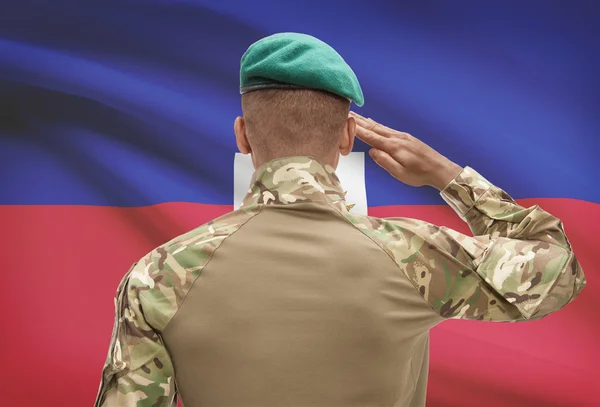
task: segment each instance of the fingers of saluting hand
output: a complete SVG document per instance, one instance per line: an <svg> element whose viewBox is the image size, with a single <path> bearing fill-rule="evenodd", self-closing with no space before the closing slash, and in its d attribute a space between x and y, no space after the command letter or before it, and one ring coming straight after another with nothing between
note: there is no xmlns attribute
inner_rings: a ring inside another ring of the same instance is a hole
<svg viewBox="0 0 600 407"><path fill-rule="evenodd" d="M354 118L358 126L375 132L380 135L387 137L394 137L405 138L406 134L393 129L379 123L369 118L366 118L356 113L351 111L350 116Z"/></svg>
<svg viewBox="0 0 600 407"><path fill-rule="evenodd" d="M354 118L356 122L358 127L372 131L374 131L383 136L387 136L389 132L383 130L391 130L369 118L366 118L354 112L350 112L350 116Z"/></svg>
<svg viewBox="0 0 600 407"><path fill-rule="evenodd" d="M353 112L350 112L351 117L353 117L357 123L356 134L358 138L371 146L384 151L390 151L393 147L394 142L392 138L393 136L393 132L398 133L370 119L365 118L362 116Z"/></svg>
<svg viewBox="0 0 600 407"><path fill-rule="evenodd" d="M350 111L350 116L353 117L359 126L367 128L370 128L377 124L377 123L370 119L364 117L352 111Z"/></svg>
<svg viewBox="0 0 600 407"><path fill-rule="evenodd" d="M349 116L354 118L357 125L357 131L361 129L367 130L375 133L380 136L390 139L394 140L399 140L414 141L414 137L407 133L398 131L381 124L369 118L365 118L357 113L351 111Z"/></svg>
<svg viewBox="0 0 600 407"><path fill-rule="evenodd" d="M356 136L361 140L367 144L380 150L385 151L390 151L393 149L393 145L394 141L391 139L381 135L374 131L365 128L361 126L357 126L356 131Z"/></svg>

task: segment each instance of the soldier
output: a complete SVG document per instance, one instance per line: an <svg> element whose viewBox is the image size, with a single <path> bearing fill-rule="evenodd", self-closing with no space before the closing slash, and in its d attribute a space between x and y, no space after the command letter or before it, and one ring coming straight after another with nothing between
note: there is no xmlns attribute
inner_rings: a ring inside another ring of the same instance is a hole
<svg viewBox="0 0 600 407"><path fill-rule="evenodd" d="M321 41L306 35L286 33L270 36L253 44L241 59L242 117L236 119L234 128L240 152L251 155L256 170L241 209L231 212L156 248L132 267L117 289L115 327L95 406L174 406L178 395L186 407L213 406L308 407L425 406L430 329L447 318L487 321L524 321L542 318L571 302L585 286L584 276L559 220L537 206L524 208L470 167L462 168L412 136L349 112L351 100L361 107L364 98L355 74L336 51ZM414 219L383 219L356 215L347 211L343 190L334 172L340 156L351 152L355 135L372 146L371 157L399 181L415 186L428 185L440 190L444 200L468 223L475 237Z"/></svg>

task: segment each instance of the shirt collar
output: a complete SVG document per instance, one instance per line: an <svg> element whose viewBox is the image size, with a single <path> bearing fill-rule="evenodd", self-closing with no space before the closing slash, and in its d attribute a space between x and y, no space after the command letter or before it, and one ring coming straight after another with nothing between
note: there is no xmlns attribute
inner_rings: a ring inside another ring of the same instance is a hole
<svg viewBox="0 0 600 407"><path fill-rule="evenodd" d="M260 204L287 204L310 201L315 202L326 202L343 211L348 211L345 201L345 193L333 168L329 165L321 163L316 158L305 156L297 156L276 159L263 164L254 172L248 193L242 202L242 207Z"/></svg>

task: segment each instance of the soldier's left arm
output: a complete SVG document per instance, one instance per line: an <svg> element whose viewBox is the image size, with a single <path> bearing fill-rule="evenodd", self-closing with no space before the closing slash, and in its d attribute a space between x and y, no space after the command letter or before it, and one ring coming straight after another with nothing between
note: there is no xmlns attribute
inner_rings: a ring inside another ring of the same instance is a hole
<svg viewBox="0 0 600 407"><path fill-rule="evenodd" d="M523 208L504 191L492 184L470 167L462 168L410 134L397 131L352 112L352 116L356 122L356 136L374 148L371 155L375 162L400 181L413 186L430 185L440 190L444 199L468 224L475 236L471 237L450 229L411 219L390 219L383 222L372 218L366 223L358 217L353 222L386 250L435 312L442 317L500 321L516 321L540 318L560 309L574 299L586 285L584 273L575 256L563 229L561 221L537 206Z"/></svg>
<svg viewBox="0 0 600 407"><path fill-rule="evenodd" d="M135 270L143 267L143 263L136 263L125 276L118 287L115 303L115 319L109 351L102 373L102 379L94 407L167 407L176 406L177 399L173 374L173 365L159 333L147 320L145 313L151 307L143 292L148 288L147 282L139 279L143 274Z"/></svg>
<svg viewBox="0 0 600 407"><path fill-rule="evenodd" d="M382 244L417 290L434 311L443 318L514 322L537 319L559 310L574 299L585 286L585 278L579 264L572 251L564 247L542 241L515 239L485 235L471 237L446 227L442 227L418 220L402 218L385 219L387 225L382 228L386 235L397 235L394 239L381 239Z"/></svg>
<svg viewBox="0 0 600 407"><path fill-rule="evenodd" d="M442 196L469 225L475 236L468 236L457 231L418 220L402 218L388 219L367 233L378 239L433 310L444 318L452 318L497 321L521 321L541 318L562 308L576 297L586 285L585 276L565 234L560 220L537 206L526 208L520 206L504 191L492 184L471 168L465 168L442 192Z"/></svg>

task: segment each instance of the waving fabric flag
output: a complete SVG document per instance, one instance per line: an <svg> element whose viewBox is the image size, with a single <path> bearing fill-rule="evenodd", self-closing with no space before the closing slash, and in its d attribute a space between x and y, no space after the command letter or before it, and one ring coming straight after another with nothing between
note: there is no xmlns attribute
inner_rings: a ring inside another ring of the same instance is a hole
<svg viewBox="0 0 600 407"><path fill-rule="evenodd" d="M2 405L79 407L93 404L113 324L113 294L130 265L158 245L234 208L235 196L247 188L248 166L236 154L232 120L241 112L238 87L239 59L247 47L259 38L280 31L305 32L326 41L341 53L357 74L365 92L365 106L359 113L421 138L459 164L471 166L526 206L539 205L561 219L588 278L588 286L571 306L538 322L511 324L448 321L433 329L428 406L475 406L597 406L600 322L598 315L598 238L600 226L600 81L600 15L597 2L578 1L572 5L535 1L492 4L488 2L287 1L256 0L249 2L187 0L132 2L21 1L5 3L0 14L0 203L2 278L1 361ZM467 228L433 189L405 187L362 154L369 148L359 142L341 179L354 210L374 215L415 217L468 232Z"/></svg>

